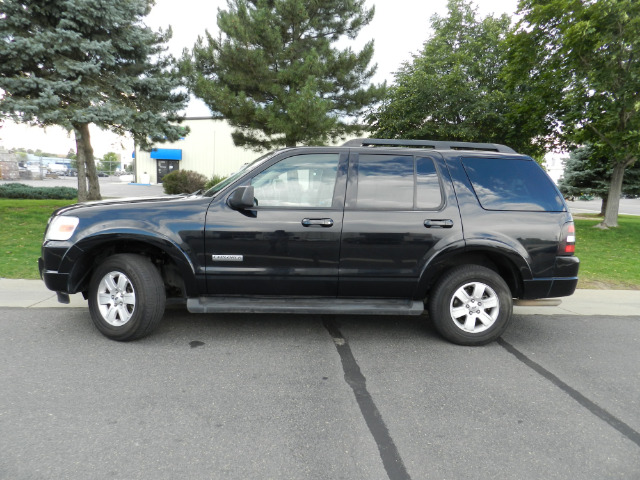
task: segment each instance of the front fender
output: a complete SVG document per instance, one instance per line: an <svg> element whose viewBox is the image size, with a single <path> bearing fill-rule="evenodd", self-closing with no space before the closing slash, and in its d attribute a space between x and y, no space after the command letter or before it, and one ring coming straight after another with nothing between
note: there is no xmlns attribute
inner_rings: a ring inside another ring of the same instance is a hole
<svg viewBox="0 0 640 480"><path fill-rule="evenodd" d="M190 254L194 253L186 246L180 245L171 239L158 233L135 229L120 228L116 230L108 230L91 234L76 242L74 246L67 251L60 264L59 273L69 273L68 282L69 293L77 293L85 285L95 266L96 259L110 253L124 253L133 248L135 253L143 253L147 246L150 254L160 251L167 255L176 266L184 283L187 295L197 295L197 269Z"/></svg>

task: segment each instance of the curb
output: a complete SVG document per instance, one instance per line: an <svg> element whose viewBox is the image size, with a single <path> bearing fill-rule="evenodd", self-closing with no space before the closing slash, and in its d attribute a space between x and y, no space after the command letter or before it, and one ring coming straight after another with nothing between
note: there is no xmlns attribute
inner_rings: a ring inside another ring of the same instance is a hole
<svg viewBox="0 0 640 480"><path fill-rule="evenodd" d="M593 290L579 289L572 296L561 298L562 303L558 306L529 306L523 307L515 306L513 310L515 315L533 315L626 316L635 317L640 321L640 290ZM58 302L56 293L48 290L41 280L8 279L0 278L0 307L29 308L88 308L87 303L81 294L70 295L70 304L62 304Z"/></svg>

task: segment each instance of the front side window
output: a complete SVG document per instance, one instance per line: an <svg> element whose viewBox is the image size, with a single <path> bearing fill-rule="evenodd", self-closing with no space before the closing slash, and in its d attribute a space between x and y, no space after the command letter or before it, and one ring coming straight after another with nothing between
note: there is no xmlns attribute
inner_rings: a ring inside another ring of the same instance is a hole
<svg viewBox="0 0 640 480"><path fill-rule="evenodd" d="M278 153L277 150L268 153L260 157L249 164L243 165L241 169L227 178L216 184L204 193L203 195L207 197L214 197L228 186L252 170L259 167L263 163Z"/></svg>
<svg viewBox="0 0 640 480"><path fill-rule="evenodd" d="M273 165L257 175L251 181L259 207L287 207L310 208L330 208L332 204L339 162L339 154L306 154L286 158Z"/></svg>

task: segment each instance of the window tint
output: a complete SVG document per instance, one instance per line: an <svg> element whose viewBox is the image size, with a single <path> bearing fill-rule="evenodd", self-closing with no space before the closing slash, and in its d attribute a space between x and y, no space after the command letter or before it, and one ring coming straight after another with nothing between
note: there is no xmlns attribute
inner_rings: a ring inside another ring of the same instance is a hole
<svg viewBox="0 0 640 480"><path fill-rule="evenodd" d="M431 158L418 158L414 160L414 156L396 155L366 155L359 155L357 175L357 191L355 208L366 209L380 209L403 210L424 209L438 209L442 203L442 196L440 182L434 162Z"/></svg>
<svg viewBox="0 0 640 480"><path fill-rule="evenodd" d="M564 211L564 203L553 183L535 161L527 160L499 159L493 158L464 158L463 164L477 196L483 208L489 210L553 211Z"/></svg>
<svg viewBox="0 0 640 480"><path fill-rule="evenodd" d="M414 178L414 164L412 156L368 155L360 155L358 163L356 208L407 210L413 209Z"/></svg>
<svg viewBox="0 0 640 480"><path fill-rule="evenodd" d="M255 176L251 182L255 189L255 197L260 207L268 207L279 206L323 208L331 207L336 179L339 160L339 154L310 154L308 155L298 155L284 159Z"/></svg>
<svg viewBox="0 0 640 480"><path fill-rule="evenodd" d="M442 195L438 176L434 162L431 158L417 158L416 163L417 193L416 198L416 207L419 209L437 209L442 203Z"/></svg>

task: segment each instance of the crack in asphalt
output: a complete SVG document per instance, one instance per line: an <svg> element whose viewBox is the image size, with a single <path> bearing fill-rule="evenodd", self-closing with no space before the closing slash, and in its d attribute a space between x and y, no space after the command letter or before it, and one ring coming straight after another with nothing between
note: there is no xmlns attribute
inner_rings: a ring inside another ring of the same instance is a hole
<svg viewBox="0 0 640 480"><path fill-rule="evenodd" d="M347 341L335 323L325 318L322 323L331 336L341 359L345 380L352 389L365 421L376 443L385 469L390 480L411 480L396 446L378 409L366 386L366 378L362 373Z"/></svg>
<svg viewBox="0 0 640 480"><path fill-rule="evenodd" d="M558 387L590 412L611 426L635 444L640 447L640 433L624 422L607 411L564 382L558 377L528 357L502 338L498 338L497 343L523 363Z"/></svg>

